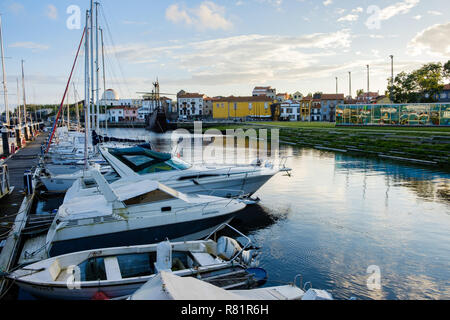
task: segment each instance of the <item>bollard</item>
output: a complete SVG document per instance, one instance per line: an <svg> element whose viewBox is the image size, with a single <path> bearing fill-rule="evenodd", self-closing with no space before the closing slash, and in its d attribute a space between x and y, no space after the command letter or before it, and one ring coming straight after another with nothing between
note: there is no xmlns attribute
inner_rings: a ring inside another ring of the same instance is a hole
<svg viewBox="0 0 450 320"><path fill-rule="evenodd" d="M6 158L7 157L10 155L9 134L9 133L7 128L3 127L1 132L2 134L3 153L3 154Z"/></svg>
<svg viewBox="0 0 450 320"><path fill-rule="evenodd" d="M24 192L28 193L26 194L28 195L32 195L33 193L33 179L32 175L31 170L26 170L24 174Z"/></svg>
<svg viewBox="0 0 450 320"><path fill-rule="evenodd" d="M21 130L17 128L16 127L15 132L16 144L18 149L22 148L21 139Z"/></svg>

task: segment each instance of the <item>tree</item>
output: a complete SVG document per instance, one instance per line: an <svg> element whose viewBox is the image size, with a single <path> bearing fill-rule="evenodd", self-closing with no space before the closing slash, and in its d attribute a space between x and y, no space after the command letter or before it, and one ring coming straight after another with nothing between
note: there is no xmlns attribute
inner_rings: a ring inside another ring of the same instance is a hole
<svg viewBox="0 0 450 320"><path fill-rule="evenodd" d="M436 97L443 89L443 67L441 63L430 63L425 65L421 68L413 72L413 76L417 86L421 94L420 99L419 97L420 102L437 102Z"/></svg>
<svg viewBox="0 0 450 320"><path fill-rule="evenodd" d="M390 98L395 103L408 103L431 102L436 102L436 96L441 92L443 88L444 68L441 63L430 63L423 66L419 69L415 70L410 73L402 72L397 75L394 80L394 83L388 86L388 91L391 93Z"/></svg>
<svg viewBox="0 0 450 320"><path fill-rule="evenodd" d="M364 89L359 89L359 91L358 89L356 93L357 97L363 95L364 93Z"/></svg>
<svg viewBox="0 0 450 320"><path fill-rule="evenodd" d="M443 76L448 79L450 80L450 60L448 61L446 61L448 62L444 64L443 69L444 69L443 72Z"/></svg>

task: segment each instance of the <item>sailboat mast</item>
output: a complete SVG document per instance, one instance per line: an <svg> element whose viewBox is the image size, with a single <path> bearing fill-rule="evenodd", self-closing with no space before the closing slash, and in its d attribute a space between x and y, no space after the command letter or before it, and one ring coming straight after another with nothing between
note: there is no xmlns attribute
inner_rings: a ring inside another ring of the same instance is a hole
<svg viewBox="0 0 450 320"><path fill-rule="evenodd" d="M79 109L79 105L77 99L77 94L75 86L75 85L74 81L72 84L73 84L74 95L75 107L77 123L77 131L79 131L81 126L80 121Z"/></svg>
<svg viewBox="0 0 450 320"><path fill-rule="evenodd" d="M22 67L22 84L23 100L24 118L25 127L27 124L27 117L26 102L26 98L25 83L24 66L24 60L21 61Z"/></svg>
<svg viewBox="0 0 450 320"><path fill-rule="evenodd" d="M96 72L96 102L95 100L96 108L96 126L98 132L100 129L100 120L99 99L99 34L98 29L99 31L98 18L98 10L99 2L95 2L96 14L96 34L95 38L96 42L96 58L95 62Z"/></svg>
<svg viewBox="0 0 450 320"><path fill-rule="evenodd" d="M101 36L102 52L102 62L103 80L103 91L105 94L106 90L106 80L105 67L104 50L104 46L103 29L100 29ZM105 129L107 133L108 127L108 120L106 103L104 103L105 121Z"/></svg>
<svg viewBox="0 0 450 320"><path fill-rule="evenodd" d="M21 119L21 114L20 97L20 93L19 82L19 78L17 78L17 102L18 118L18 125L20 129L22 118Z"/></svg>
<svg viewBox="0 0 450 320"><path fill-rule="evenodd" d="M10 124L10 119L8 101L7 82L6 78L6 74L4 58L3 36L2 31L2 18L0 14L0 33L1 53L2 68L3 76L3 89L5 109L6 117L6 122L9 127Z"/></svg>
<svg viewBox="0 0 450 320"><path fill-rule="evenodd" d="M84 103L85 119L85 155L84 153L85 159L85 168L87 169L88 166L87 161L88 146L89 142L90 122L90 94L89 90L90 86L89 81L90 77L89 76L89 39L90 35L89 28L89 9L86 12L86 24L85 29L86 27L85 48L85 99Z"/></svg>
<svg viewBox="0 0 450 320"><path fill-rule="evenodd" d="M67 95L67 126L70 131L70 99L69 101L70 94L69 96L70 85L68 86Z"/></svg>
<svg viewBox="0 0 450 320"><path fill-rule="evenodd" d="M90 21L90 26L91 30L90 37L90 52L91 82L90 87L91 85L91 96L90 105L92 116L93 121L91 122L92 126L92 128L95 128L95 121L94 102L93 104L95 97L95 82L94 61L94 2L95 1L91 0Z"/></svg>

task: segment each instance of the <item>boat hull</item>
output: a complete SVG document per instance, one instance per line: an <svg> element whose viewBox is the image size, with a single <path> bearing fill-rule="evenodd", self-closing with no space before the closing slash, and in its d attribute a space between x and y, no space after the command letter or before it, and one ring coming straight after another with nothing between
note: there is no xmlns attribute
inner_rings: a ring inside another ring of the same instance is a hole
<svg viewBox="0 0 450 320"><path fill-rule="evenodd" d="M49 252L49 257L53 257L75 252L114 247L127 246L144 245L158 243L168 239L172 241L188 241L201 239L207 236L218 227L224 223L228 223L236 216L237 212L229 214L218 216L211 218L198 220L194 220L171 224L124 231L93 236L83 237L67 240L52 242Z"/></svg>

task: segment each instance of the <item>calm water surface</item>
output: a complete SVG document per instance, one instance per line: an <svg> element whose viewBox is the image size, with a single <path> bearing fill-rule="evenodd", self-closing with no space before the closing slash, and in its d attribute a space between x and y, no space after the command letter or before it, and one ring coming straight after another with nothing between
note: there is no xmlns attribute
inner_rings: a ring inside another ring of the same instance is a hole
<svg viewBox="0 0 450 320"><path fill-rule="evenodd" d="M290 156L287 165L293 169L293 177L278 175L256 193L262 200L260 205L247 208L233 224L251 236L262 249L259 265L268 271L270 279L268 286L284 282L292 282L297 274L302 274L304 281L311 281L314 287L331 291L336 298L344 299L352 297L363 299L450 299L450 173L432 169L375 159L370 159L292 147L281 147L282 154ZM369 276L367 268L374 265L381 269L381 290L368 290L367 283ZM111 135L142 136L150 134L142 130L112 129ZM171 150L169 141L160 136L152 136L152 140L163 150Z"/></svg>

